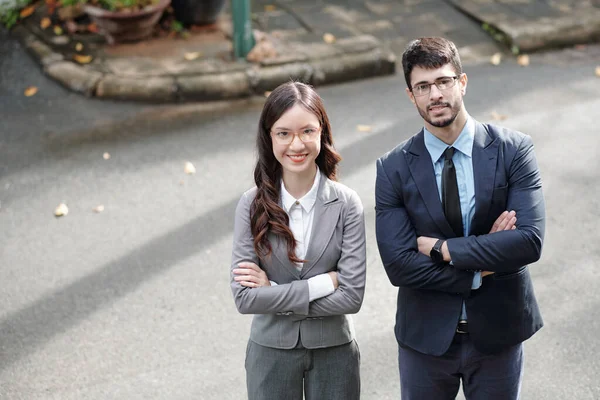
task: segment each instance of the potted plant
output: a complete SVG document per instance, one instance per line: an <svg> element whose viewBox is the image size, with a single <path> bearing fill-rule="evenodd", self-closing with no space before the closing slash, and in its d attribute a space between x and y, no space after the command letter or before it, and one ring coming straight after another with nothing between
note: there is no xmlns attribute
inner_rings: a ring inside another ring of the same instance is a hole
<svg viewBox="0 0 600 400"><path fill-rule="evenodd" d="M132 41L143 39L151 35L155 26L158 22L164 11L170 4L172 0L87 0L84 6L84 10L90 17L104 36L109 44Z"/></svg>
<svg viewBox="0 0 600 400"><path fill-rule="evenodd" d="M172 0L172 4L173 12L177 20L187 25L207 25L215 23L219 14L224 7L226 0Z"/></svg>

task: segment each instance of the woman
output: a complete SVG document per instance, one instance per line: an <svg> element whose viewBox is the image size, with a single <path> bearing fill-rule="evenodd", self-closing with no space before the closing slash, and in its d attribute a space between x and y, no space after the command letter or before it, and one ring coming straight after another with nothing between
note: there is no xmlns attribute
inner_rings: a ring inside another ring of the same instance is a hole
<svg viewBox="0 0 600 400"><path fill-rule="evenodd" d="M243 314L254 314L246 357L246 377L249 400L283 399L302 400L304 394L306 400L351 400L360 398L359 351L355 342L352 320L346 314L358 313L363 300L366 272L365 230L362 204L357 193L336 181L337 165L341 158L334 150L330 124L321 99L309 85L291 81L276 88L267 99L260 118L257 137L258 159L254 172L256 187L244 193L236 209L231 272L231 285L237 309Z"/></svg>

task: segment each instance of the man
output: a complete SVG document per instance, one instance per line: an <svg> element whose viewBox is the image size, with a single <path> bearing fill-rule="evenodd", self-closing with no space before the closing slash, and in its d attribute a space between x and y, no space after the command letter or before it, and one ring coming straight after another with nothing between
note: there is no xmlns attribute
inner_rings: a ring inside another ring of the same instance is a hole
<svg viewBox="0 0 600 400"><path fill-rule="evenodd" d="M504 400L518 399L523 367L522 343L543 326L527 265L539 260L544 235L545 213L540 177L530 137L516 131L476 122L467 112L463 103L468 81L454 43L442 38L422 38L409 43L402 58L408 96L424 120L424 129L377 160L376 199L376 233L380 255L391 283L399 288L395 332L399 347L399 365L402 399L411 400L455 399L461 379L466 399Z"/></svg>

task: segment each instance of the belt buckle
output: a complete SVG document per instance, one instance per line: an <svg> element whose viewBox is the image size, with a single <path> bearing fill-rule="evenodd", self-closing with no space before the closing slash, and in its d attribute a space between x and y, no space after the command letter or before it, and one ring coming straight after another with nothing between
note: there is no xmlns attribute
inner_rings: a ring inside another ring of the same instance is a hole
<svg viewBox="0 0 600 400"><path fill-rule="evenodd" d="M468 324L466 320L460 320L458 323L456 330L456 333L464 334L468 333Z"/></svg>

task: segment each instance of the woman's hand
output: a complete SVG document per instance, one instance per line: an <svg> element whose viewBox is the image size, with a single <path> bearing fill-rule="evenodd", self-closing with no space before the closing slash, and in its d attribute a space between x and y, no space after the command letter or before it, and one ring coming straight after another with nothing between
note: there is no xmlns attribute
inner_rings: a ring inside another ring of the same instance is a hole
<svg viewBox="0 0 600 400"><path fill-rule="evenodd" d="M235 275L234 280L238 282L243 286L253 288L264 286L271 286L268 278L265 272L259 267L255 263L247 262L243 262L238 264L238 268L232 270Z"/></svg>
<svg viewBox="0 0 600 400"><path fill-rule="evenodd" d="M330 277L332 281L335 290L336 289L339 287L338 279L338 275L337 271L331 271L327 273Z"/></svg>

